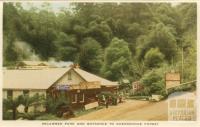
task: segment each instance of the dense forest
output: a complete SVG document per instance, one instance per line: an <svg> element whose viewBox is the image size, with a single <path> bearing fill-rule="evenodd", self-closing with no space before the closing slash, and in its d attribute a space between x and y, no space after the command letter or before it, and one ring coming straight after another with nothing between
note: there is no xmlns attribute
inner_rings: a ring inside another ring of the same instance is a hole
<svg viewBox="0 0 200 127"><path fill-rule="evenodd" d="M119 4L115 3L72 3L67 8L61 8L59 12L54 12L49 3L45 3L39 8L33 6L26 10L20 3L4 3L3 10L3 66L10 66L21 60L40 60L47 61L51 60L60 61L71 61L79 64L81 68L88 71L102 76L114 81L121 81L125 79L132 81L140 80L146 82L145 76L154 80L153 73L154 71L163 73L170 70L181 72L184 81L196 80L196 65L197 19L197 7L195 3L183 3L176 5L172 5L169 3L123 3Z"/></svg>

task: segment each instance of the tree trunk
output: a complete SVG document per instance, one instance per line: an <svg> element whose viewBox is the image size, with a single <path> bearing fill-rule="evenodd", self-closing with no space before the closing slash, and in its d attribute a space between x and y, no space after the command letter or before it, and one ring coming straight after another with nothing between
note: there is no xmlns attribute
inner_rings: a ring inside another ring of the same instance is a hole
<svg viewBox="0 0 200 127"><path fill-rule="evenodd" d="M16 120L16 108L14 108L13 111L13 120Z"/></svg>

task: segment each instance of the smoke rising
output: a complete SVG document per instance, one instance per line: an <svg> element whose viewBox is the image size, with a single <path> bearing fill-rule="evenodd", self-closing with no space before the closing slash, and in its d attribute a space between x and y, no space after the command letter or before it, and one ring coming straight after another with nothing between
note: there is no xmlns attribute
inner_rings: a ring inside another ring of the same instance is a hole
<svg viewBox="0 0 200 127"><path fill-rule="evenodd" d="M14 48L16 51L18 55L18 59L21 60L26 60L35 61L39 61L40 59L39 55L35 54L34 50L32 48L28 43L21 41L16 41L14 44Z"/></svg>
<svg viewBox="0 0 200 127"><path fill-rule="evenodd" d="M28 43L21 41L16 41L14 44L14 48L16 52L18 55L18 60L21 61L41 61L41 57L40 59L39 55L36 54L33 49ZM55 58L48 58L50 59L46 62L48 62L50 66L62 68L64 67L68 67L74 63L70 61L56 61Z"/></svg>

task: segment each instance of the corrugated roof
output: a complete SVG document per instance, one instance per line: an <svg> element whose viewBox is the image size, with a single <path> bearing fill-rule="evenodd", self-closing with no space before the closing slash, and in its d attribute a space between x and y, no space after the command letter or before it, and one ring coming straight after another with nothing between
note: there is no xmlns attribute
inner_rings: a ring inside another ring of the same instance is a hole
<svg viewBox="0 0 200 127"><path fill-rule="evenodd" d="M52 85L67 72L72 68L69 67L67 68L52 68L36 70L4 70L3 73L3 88L6 89L47 89ZM104 86L114 86L118 85L118 83L107 80L98 76L85 71L78 68L74 68L74 71L77 73L84 79L88 82L100 81L101 85Z"/></svg>
<svg viewBox="0 0 200 127"><path fill-rule="evenodd" d="M78 68L74 68L75 71L83 78L88 82L99 81L101 82L101 85L106 86L115 86L119 84L117 82L113 82L98 76L90 73Z"/></svg>
<svg viewBox="0 0 200 127"><path fill-rule="evenodd" d="M48 66L50 64L48 62L44 61L22 61L17 64L23 64L27 66L39 66L43 65L44 66Z"/></svg>
<svg viewBox="0 0 200 127"><path fill-rule="evenodd" d="M33 70L4 70L3 73L3 88L6 89L46 89L48 88L63 75L71 68L53 68L51 69Z"/></svg>

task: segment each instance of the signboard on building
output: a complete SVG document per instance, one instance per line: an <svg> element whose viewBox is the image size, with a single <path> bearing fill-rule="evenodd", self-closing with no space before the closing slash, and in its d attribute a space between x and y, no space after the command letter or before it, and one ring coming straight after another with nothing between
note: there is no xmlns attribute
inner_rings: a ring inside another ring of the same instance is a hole
<svg viewBox="0 0 200 127"><path fill-rule="evenodd" d="M58 90L69 90L71 88L67 85L57 85L56 88Z"/></svg>
<svg viewBox="0 0 200 127"><path fill-rule="evenodd" d="M168 72L170 73L166 73L165 78L166 89L167 89L178 86L181 84L181 78L180 73L176 72Z"/></svg>

